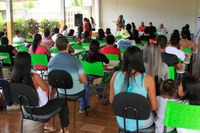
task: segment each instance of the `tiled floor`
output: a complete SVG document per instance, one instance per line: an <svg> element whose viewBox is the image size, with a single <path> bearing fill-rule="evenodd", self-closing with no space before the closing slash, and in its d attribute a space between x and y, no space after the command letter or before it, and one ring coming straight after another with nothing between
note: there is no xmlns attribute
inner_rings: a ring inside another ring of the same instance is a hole
<svg viewBox="0 0 200 133"><path fill-rule="evenodd" d="M111 104L107 105L102 105L100 99L93 95L91 97L91 110L88 117L84 114L79 114L78 111L78 107L79 105L77 103L77 113L76 124L76 128L74 131L73 124L73 103L69 103L70 117L70 124L69 128L72 133L117 133L118 130L117 125L114 114L113 115ZM0 111L0 133L19 133L20 131L20 123L21 115L19 110L15 110L17 111ZM42 124L40 123L28 120L24 120L24 133L40 133L42 130ZM56 118L56 123L55 125L56 129L60 129L60 122L58 116Z"/></svg>

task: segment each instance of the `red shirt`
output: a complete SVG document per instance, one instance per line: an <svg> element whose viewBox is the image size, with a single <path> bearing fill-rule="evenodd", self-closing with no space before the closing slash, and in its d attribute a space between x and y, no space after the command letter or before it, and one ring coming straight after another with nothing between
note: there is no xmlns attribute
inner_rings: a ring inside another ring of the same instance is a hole
<svg viewBox="0 0 200 133"><path fill-rule="evenodd" d="M120 61L121 57L121 54L120 49L113 46L113 45L109 45L103 48L101 48L101 52L104 54L117 54L119 58Z"/></svg>
<svg viewBox="0 0 200 133"><path fill-rule="evenodd" d="M141 32L144 31L145 27L146 26L139 26L138 30Z"/></svg>

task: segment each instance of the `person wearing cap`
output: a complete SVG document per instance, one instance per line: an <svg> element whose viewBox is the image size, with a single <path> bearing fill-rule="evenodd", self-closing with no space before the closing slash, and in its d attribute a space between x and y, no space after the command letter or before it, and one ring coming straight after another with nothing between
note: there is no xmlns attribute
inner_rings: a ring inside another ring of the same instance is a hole
<svg viewBox="0 0 200 133"><path fill-rule="evenodd" d="M119 40L117 44L117 47L121 49L125 49L131 46L134 46L135 45L135 41L133 40L129 40L130 35L127 30L125 30L125 29L121 31L120 34L122 37L123 38Z"/></svg>

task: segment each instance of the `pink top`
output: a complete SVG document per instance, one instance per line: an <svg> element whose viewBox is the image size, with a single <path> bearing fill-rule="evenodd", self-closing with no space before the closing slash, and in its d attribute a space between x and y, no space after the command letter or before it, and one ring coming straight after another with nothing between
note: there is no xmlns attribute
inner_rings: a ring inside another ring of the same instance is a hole
<svg viewBox="0 0 200 133"><path fill-rule="evenodd" d="M41 44L49 45L49 46L53 47L54 43L52 39L47 37L43 36Z"/></svg>
<svg viewBox="0 0 200 133"><path fill-rule="evenodd" d="M36 49L35 53L33 53L32 46L29 48L29 53L32 54L46 54L48 50L47 49L45 46L38 45L37 49ZM36 65L33 67L39 70L47 69L47 66Z"/></svg>

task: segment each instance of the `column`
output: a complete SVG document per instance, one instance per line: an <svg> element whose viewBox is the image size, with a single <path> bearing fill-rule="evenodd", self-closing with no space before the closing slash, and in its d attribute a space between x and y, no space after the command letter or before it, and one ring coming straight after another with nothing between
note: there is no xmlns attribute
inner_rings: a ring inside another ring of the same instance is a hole
<svg viewBox="0 0 200 133"><path fill-rule="evenodd" d="M60 4L61 2L61 20L60 23L62 29L66 23L65 9L65 0L61 0Z"/></svg>
<svg viewBox="0 0 200 133"><path fill-rule="evenodd" d="M9 44L12 44L13 32L14 28L13 23L13 11L12 0L6 0L6 15L7 29L7 36L9 40Z"/></svg>

